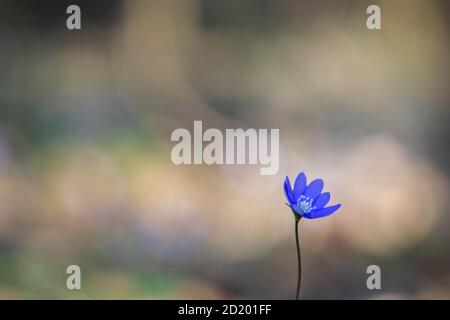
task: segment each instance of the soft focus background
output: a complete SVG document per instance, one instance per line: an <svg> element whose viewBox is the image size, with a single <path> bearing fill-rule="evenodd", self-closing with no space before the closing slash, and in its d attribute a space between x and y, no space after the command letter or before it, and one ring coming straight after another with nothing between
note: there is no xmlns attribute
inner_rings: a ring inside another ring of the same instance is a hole
<svg viewBox="0 0 450 320"><path fill-rule="evenodd" d="M397 1L200 0L64 1L1 1L0 22L0 298L127 299L294 298L296 282L294 219L285 205L282 184L286 174L293 178L301 170L311 179L322 177L334 203L343 203L341 211L325 219L301 221L304 270L302 296L307 299L450 298L449 171L450 2L446 1ZM175 166L170 159L170 133L179 126L192 130L194 120L203 120L203 128L280 128L280 174L273 176L259 176L259 166ZM82 7L82 31L66 30L66 7L74 2ZM82 268L82 291L66 290L66 266L75 264ZM380 4L382 11L382 31L369 31L366 27L367 5ZM368 291L366 268L373 263L382 267L382 291Z"/></svg>

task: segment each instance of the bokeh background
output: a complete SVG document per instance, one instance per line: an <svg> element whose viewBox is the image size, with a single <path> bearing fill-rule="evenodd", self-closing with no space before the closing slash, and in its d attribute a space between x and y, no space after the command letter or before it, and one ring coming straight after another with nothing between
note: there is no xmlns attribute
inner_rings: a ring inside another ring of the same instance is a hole
<svg viewBox="0 0 450 320"><path fill-rule="evenodd" d="M0 23L0 299L146 299L293 298L296 282L294 219L285 205L282 184L286 174L293 178L301 170L311 179L322 177L334 203L343 203L342 210L326 219L300 222L304 269L302 296L306 299L407 299L450 298L449 126L450 8L449 1L382 1L214 0L7 1L1 0ZM172 130L181 127L192 130L194 120L203 120L203 128L280 128L280 172L274 176L259 176L259 166L175 166L170 159ZM366 28L366 7L372 3L382 6L382 31L371 31ZM66 7L73 2L82 8L82 31L66 30ZM66 290L66 266L78 264L82 271L82 291ZM366 267L373 264L381 266L382 290L368 291Z"/></svg>

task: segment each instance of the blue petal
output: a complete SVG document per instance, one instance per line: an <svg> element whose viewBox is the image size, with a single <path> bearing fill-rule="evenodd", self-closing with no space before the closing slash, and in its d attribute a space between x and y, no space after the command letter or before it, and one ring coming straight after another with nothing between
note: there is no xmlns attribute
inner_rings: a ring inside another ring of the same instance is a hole
<svg viewBox="0 0 450 320"><path fill-rule="evenodd" d="M307 214L304 214L304 217L309 219L313 219L320 218L333 214L336 211L341 207L341 204L337 204L332 206L320 209L314 210Z"/></svg>
<svg viewBox="0 0 450 320"><path fill-rule="evenodd" d="M302 211L300 206L296 204L292 205L292 210L297 214L301 216L303 216L304 215Z"/></svg>
<svg viewBox="0 0 450 320"><path fill-rule="evenodd" d="M284 190L285 196L291 206L295 203L294 198L294 197L290 182L288 177L285 178L284 186Z"/></svg>
<svg viewBox="0 0 450 320"><path fill-rule="evenodd" d="M322 179L317 179L313 181L305 188L305 189L302 194L307 197L315 199L318 195L319 196L323 188L324 184Z"/></svg>
<svg viewBox="0 0 450 320"><path fill-rule="evenodd" d="M330 194L329 192L325 192L317 197L315 201L314 200L313 205L316 209L320 209L322 208L329 202L330 198Z"/></svg>
<svg viewBox="0 0 450 320"><path fill-rule="evenodd" d="M302 172L300 173L299 173L295 181L294 190L294 199L296 202L304 190L306 186L306 177L304 173Z"/></svg>

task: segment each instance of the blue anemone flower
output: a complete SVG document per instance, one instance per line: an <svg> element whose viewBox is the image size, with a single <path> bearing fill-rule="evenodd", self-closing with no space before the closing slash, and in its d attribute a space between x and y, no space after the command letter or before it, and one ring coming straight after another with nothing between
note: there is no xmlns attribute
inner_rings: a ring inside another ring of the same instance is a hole
<svg viewBox="0 0 450 320"><path fill-rule="evenodd" d="M297 214L302 217L309 219L314 219L324 217L332 214L338 210L341 206L341 204L325 207L328 203L330 199L330 192L321 193L324 185L322 178L312 181L308 186L305 174L302 171L297 177L294 184L294 188L292 189L291 184L287 176L284 183L284 192L290 208Z"/></svg>

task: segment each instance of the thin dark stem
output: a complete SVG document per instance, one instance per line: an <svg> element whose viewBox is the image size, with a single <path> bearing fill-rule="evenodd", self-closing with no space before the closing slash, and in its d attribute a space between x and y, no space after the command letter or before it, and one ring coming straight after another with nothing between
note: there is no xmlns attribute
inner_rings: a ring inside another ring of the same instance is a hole
<svg viewBox="0 0 450 320"><path fill-rule="evenodd" d="M295 215L295 231L296 247L297 251L298 267L298 274L297 285L296 296L296 300L300 300L299 299L301 284L301 272L302 274L301 258L300 245L299 241L298 228L299 222L301 218L297 215Z"/></svg>

